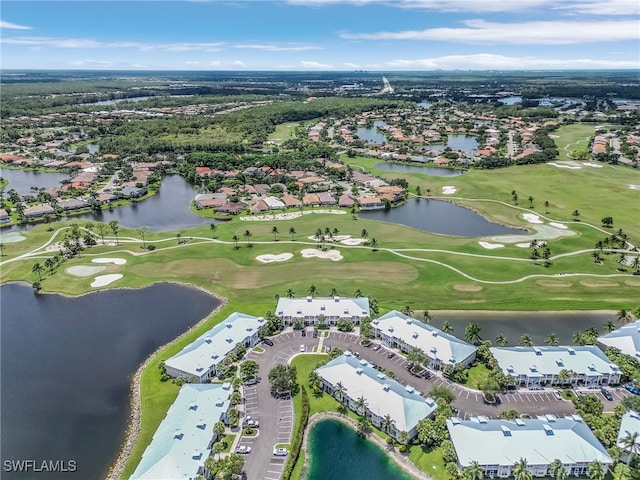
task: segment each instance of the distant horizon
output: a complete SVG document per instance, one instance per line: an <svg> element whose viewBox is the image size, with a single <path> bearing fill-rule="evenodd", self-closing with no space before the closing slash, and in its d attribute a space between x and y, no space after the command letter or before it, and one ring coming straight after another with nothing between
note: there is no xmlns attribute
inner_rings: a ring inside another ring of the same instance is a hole
<svg viewBox="0 0 640 480"><path fill-rule="evenodd" d="M381 75L388 74L415 73L423 74L447 72L468 73L523 73L568 72L566 73L577 72L583 73L588 72L622 72L637 73L640 77L640 68L626 68L554 69L447 69L421 70L301 70L273 70L205 69L173 69L169 68L159 69L136 69L114 68L105 69L93 68L50 68L46 69L38 68L0 68L0 72L122 72L199 72L250 73L303 73L307 74L328 73L352 73L375 74Z"/></svg>
<svg viewBox="0 0 640 480"><path fill-rule="evenodd" d="M3 0L0 24L1 69L187 71L380 71L481 71L640 70L640 3L636 0L522 0L507 2L480 0L172 0L119 1Z"/></svg>

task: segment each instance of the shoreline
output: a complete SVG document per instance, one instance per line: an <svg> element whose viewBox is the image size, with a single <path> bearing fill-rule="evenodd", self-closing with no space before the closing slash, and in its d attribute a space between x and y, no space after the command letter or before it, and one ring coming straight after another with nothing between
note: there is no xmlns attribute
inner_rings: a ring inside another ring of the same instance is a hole
<svg viewBox="0 0 640 480"><path fill-rule="evenodd" d="M422 480L434 480L434 478L417 468L409 459L408 454L403 454L397 451L395 447L391 445L374 433L371 433L364 438L374 443L404 472L414 478ZM311 416L305 430L304 438L302 448L305 453L305 458L303 468L303 473L308 468L310 456L308 452L308 439L311 428L321 421L330 419L339 421L347 425L357 431L357 425L355 421L349 417L335 412L326 411L317 413Z"/></svg>
<svg viewBox="0 0 640 480"><path fill-rule="evenodd" d="M137 442L141 428L142 411L141 404L141 396L140 381L142 374L150 364L162 350L191 333L205 323L213 316L220 312L228 303L227 299L196 285L188 284L184 284L177 282L154 282L154 284L161 283L173 283L188 286L202 291L217 299L221 303L215 308L209 314L175 338L165 344L160 346L149 355L140 365L134 374L130 383L130 388L129 423L119 453L107 472L104 480L118 480L122 475L125 467L130 457L133 448Z"/></svg>

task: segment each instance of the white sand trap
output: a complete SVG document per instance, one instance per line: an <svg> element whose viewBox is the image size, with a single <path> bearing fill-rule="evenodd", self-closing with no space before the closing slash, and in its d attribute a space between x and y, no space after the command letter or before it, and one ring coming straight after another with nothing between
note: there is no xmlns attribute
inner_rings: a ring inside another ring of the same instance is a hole
<svg viewBox="0 0 640 480"><path fill-rule="evenodd" d="M603 168L603 166L601 165L589 162L582 162L583 165L588 166L594 168Z"/></svg>
<svg viewBox="0 0 640 480"><path fill-rule="evenodd" d="M263 263L282 262L289 260L293 257L293 253L284 253L282 254L270 254L260 255L256 257L256 261L257 260Z"/></svg>
<svg viewBox="0 0 640 480"><path fill-rule="evenodd" d="M522 248L528 248L531 246L531 242L527 242L529 243L517 243L516 246ZM538 241L537 244L538 247L544 247L546 244L546 242L544 242Z"/></svg>
<svg viewBox="0 0 640 480"><path fill-rule="evenodd" d="M534 234L512 235L500 235L491 237L492 240L496 242L509 243L516 243L531 242L532 240L536 240L540 243L541 240L550 240L562 237L575 236L575 232L569 229L562 229L547 225L536 225L532 228L537 232Z"/></svg>
<svg viewBox="0 0 640 480"><path fill-rule="evenodd" d="M69 274L78 277L85 277L92 276L107 269L103 266L71 266L64 271Z"/></svg>
<svg viewBox="0 0 640 480"><path fill-rule="evenodd" d="M94 258L96 259L92 259L92 263L100 263L98 264L107 263L112 263L116 265L122 265L126 264L126 260L125 259L117 258Z"/></svg>
<svg viewBox="0 0 640 480"><path fill-rule="evenodd" d="M489 249L495 249L504 247L504 245L502 244L495 243L491 243L480 241L481 242L477 242L484 248Z"/></svg>
<svg viewBox="0 0 640 480"><path fill-rule="evenodd" d="M629 188L635 190L640 190L640 185L637 185L629 184Z"/></svg>
<svg viewBox="0 0 640 480"><path fill-rule="evenodd" d="M95 288L109 285L115 281L120 279L124 276L121 274L106 274L108 275L103 275L96 277L90 286Z"/></svg>
<svg viewBox="0 0 640 480"><path fill-rule="evenodd" d="M0 243L13 243L22 241L26 239L26 237L22 235L18 232L11 232L4 234L0 235Z"/></svg>
<svg viewBox="0 0 640 480"><path fill-rule="evenodd" d="M344 258L338 250L330 250L325 252L317 249L305 249L300 252L304 258L314 258L314 257L318 258L329 259L333 261L338 261Z"/></svg>
<svg viewBox="0 0 640 480"><path fill-rule="evenodd" d="M523 218L530 223L535 224L543 224L543 221L541 221L538 215L526 213L527 214L523 214Z"/></svg>
<svg viewBox="0 0 640 480"><path fill-rule="evenodd" d="M448 195L455 194L457 191L457 187L453 186L443 186L442 189L442 193L446 195Z"/></svg>
<svg viewBox="0 0 640 480"><path fill-rule="evenodd" d="M567 229L568 227L564 224L556 222L549 222L549 225L556 228L563 229Z"/></svg>
<svg viewBox="0 0 640 480"><path fill-rule="evenodd" d="M576 169L574 170L581 169L583 168L579 165L575 164L575 162L565 162L561 163L553 162L548 162L548 165L551 165L559 168Z"/></svg>
<svg viewBox="0 0 640 480"><path fill-rule="evenodd" d="M340 243L351 246L360 245L360 244L368 242L368 240L363 238L347 238L349 239L344 239L340 241Z"/></svg>

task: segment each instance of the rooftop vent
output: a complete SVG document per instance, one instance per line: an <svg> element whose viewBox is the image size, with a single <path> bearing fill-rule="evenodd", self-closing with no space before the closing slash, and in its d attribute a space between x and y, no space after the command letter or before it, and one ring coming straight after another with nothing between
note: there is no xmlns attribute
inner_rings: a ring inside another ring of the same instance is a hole
<svg viewBox="0 0 640 480"><path fill-rule="evenodd" d="M344 309L343 313L347 315L349 314L349 309Z"/></svg>
<svg viewBox="0 0 640 480"><path fill-rule="evenodd" d="M515 421L516 425L521 426L525 426L525 422L521 419L520 418L516 418Z"/></svg>
<svg viewBox="0 0 640 480"><path fill-rule="evenodd" d="M179 429L177 429L174 433L174 437L172 438L180 440L182 439L184 435L182 431Z"/></svg>
<svg viewBox="0 0 640 480"><path fill-rule="evenodd" d="M533 372L537 372L537 367L536 365L532 365L530 368L530 371Z"/></svg>
<svg viewBox="0 0 640 480"><path fill-rule="evenodd" d="M198 372L201 372L205 369L201 366L200 366L196 368L197 373Z"/></svg>
<svg viewBox="0 0 640 480"><path fill-rule="evenodd" d="M377 374L377 378L381 380L385 379L386 377L386 375L380 372L380 373Z"/></svg>
<svg viewBox="0 0 640 480"><path fill-rule="evenodd" d="M556 362L557 366L562 367L564 366L564 363L562 359L557 359Z"/></svg>
<svg viewBox="0 0 640 480"><path fill-rule="evenodd" d="M302 309L298 309L296 312L296 314L301 315L302 313Z"/></svg>
<svg viewBox="0 0 640 480"><path fill-rule="evenodd" d="M419 335L418 334L417 332L413 332L412 337L415 339L417 339Z"/></svg>
<svg viewBox="0 0 640 480"><path fill-rule="evenodd" d="M325 305L321 305L321 308L320 306L321 311L325 311L326 310L326 306Z"/></svg>
<svg viewBox="0 0 640 480"><path fill-rule="evenodd" d="M216 406L217 407L222 407L224 406L224 402L222 400L218 400L218 402L217 400L215 404Z"/></svg>
<svg viewBox="0 0 640 480"><path fill-rule="evenodd" d="M544 424L543 427L547 436L551 436L554 435L554 432L551 426Z"/></svg>
<svg viewBox="0 0 640 480"><path fill-rule="evenodd" d="M410 325L412 324L412 320L411 318L407 318L406 321L407 324Z"/></svg>
<svg viewBox="0 0 640 480"><path fill-rule="evenodd" d="M389 391L390 387L388 384L384 384L383 386L383 390L385 391Z"/></svg>
<svg viewBox="0 0 640 480"><path fill-rule="evenodd" d="M511 431L507 426L503 425L502 424L501 429L504 437L510 437L512 436L512 432Z"/></svg>
<svg viewBox="0 0 640 480"><path fill-rule="evenodd" d="M204 430L206 427L206 423L204 419L200 419L196 425L198 429Z"/></svg>
<svg viewBox="0 0 640 480"><path fill-rule="evenodd" d="M434 336L434 337L438 336L438 332L439 331L436 330L432 331L432 336Z"/></svg>
<svg viewBox="0 0 640 480"><path fill-rule="evenodd" d="M556 421L556 416L552 414L547 414L546 417L547 421L551 423Z"/></svg>
<svg viewBox="0 0 640 480"><path fill-rule="evenodd" d="M258 317L257 320L257 321L261 323L265 321L266 320L262 317Z"/></svg>
<svg viewBox="0 0 640 480"><path fill-rule="evenodd" d="M425 400L426 403L431 407L433 407L435 405L435 401L430 397L427 397Z"/></svg>
<svg viewBox="0 0 640 480"><path fill-rule="evenodd" d="M306 300L308 303L312 302L312 298L314 297L308 296L307 295Z"/></svg>
<svg viewBox="0 0 640 480"><path fill-rule="evenodd" d="M198 406L195 402L191 402L189 405L189 410L197 410Z"/></svg>
<svg viewBox="0 0 640 480"><path fill-rule="evenodd" d="M414 393L415 389L410 385L406 385L405 388L405 390L409 393Z"/></svg>
<svg viewBox="0 0 640 480"><path fill-rule="evenodd" d="M192 455L192 459L198 460L202 458L202 452L198 450L195 450Z"/></svg>
<svg viewBox="0 0 640 480"><path fill-rule="evenodd" d="M389 332L393 332L394 330L395 329L391 326L389 326L388 329Z"/></svg>
<svg viewBox="0 0 640 480"><path fill-rule="evenodd" d="M574 421L578 422L582 422L582 417L580 415L574 414L570 416Z"/></svg>
<svg viewBox="0 0 640 480"><path fill-rule="evenodd" d="M206 343L208 344L212 343L212 338L210 337L206 337L205 340Z"/></svg>
<svg viewBox="0 0 640 480"><path fill-rule="evenodd" d="M357 368L356 371L357 374L360 375L363 373L363 369L361 368Z"/></svg>
<svg viewBox="0 0 640 480"><path fill-rule="evenodd" d="M340 297L338 296L334 296L334 302L338 302L340 301Z"/></svg>
<svg viewBox="0 0 640 480"><path fill-rule="evenodd" d="M459 425L461 421L460 420L458 417L453 417L450 419L453 425Z"/></svg>
<svg viewBox="0 0 640 480"><path fill-rule="evenodd" d="M536 347L535 346L534 351L537 356L541 356L542 354L542 350L540 348Z"/></svg>
<svg viewBox="0 0 640 480"><path fill-rule="evenodd" d="M484 424L488 423L488 418L485 416L478 416L477 419L479 423Z"/></svg>
<svg viewBox="0 0 640 480"><path fill-rule="evenodd" d="M573 347L568 347L568 349L567 349L569 353L569 355L574 355L576 354L575 349L571 348Z"/></svg>
<svg viewBox="0 0 640 480"><path fill-rule="evenodd" d="M227 337L229 338L226 338L226 341L229 343L233 343L233 339L231 337Z"/></svg>
<svg viewBox="0 0 640 480"><path fill-rule="evenodd" d="M233 326L233 324L229 322L228 322L225 324L227 328L232 328Z"/></svg>
<svg viewBox="0 0 640 480"><path fill-rule="evenodd" d="M436 352L437 354L437 349L436 347L432 347L430 350L430 352L435 354Z"/></svg>
<svg viewBox="0 0 640 480"><path fill-rule="evenodd" d="M363 359L361 359L360 362L360 364L364 366L368 365L368 364L367 360Z"/></svg>

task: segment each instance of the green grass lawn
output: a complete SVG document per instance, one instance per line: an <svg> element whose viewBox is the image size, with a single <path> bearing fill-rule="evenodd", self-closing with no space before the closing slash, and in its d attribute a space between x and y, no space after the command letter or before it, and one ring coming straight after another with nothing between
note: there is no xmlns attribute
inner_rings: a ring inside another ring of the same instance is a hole
<svg viewBox="0 0 640 480"><path fill-rule="evenodd" d="M224 446L225 444L225 449L221 452L224 453L229 453L230 451L236 436L235 434L226 434L223 440L222 439Z"/></svg>
<svg viewBox="0 0 640 480"><path fill-rule="evenodd" d="M489 375L490 371L483 363L478 363L470 368L468 378L465 384L467 386L474 389L480 389L480 385L482 385Z"/></svg>
<svg viewBox="0 0 640 480"><path fill-rule="evenodd" d="M410 449L409 458L412 463L416 465L418 469L425 472L431 476L436 480L447 480L449 477L445 469L445 465L443 459L443 453L441 448L437 448L429 451L420 446L412 446Z"/></svg>
<svg viewBox="0 0 640 480"><path fill-rule="evenodd" d="M595 127L591 124L583 124L578 123L559 127L556 131L551 133L558 148L559 152L559 160L564 161L569 160L573 160L572 156L572 152L579 152L588 154L590 138L595 134Z"/></svg>

